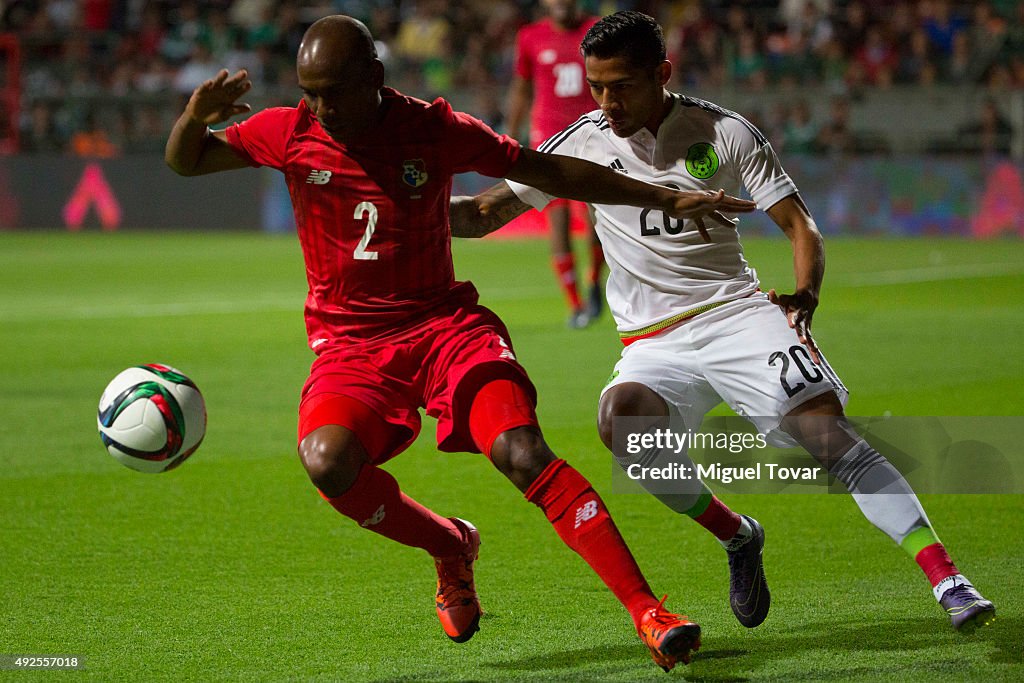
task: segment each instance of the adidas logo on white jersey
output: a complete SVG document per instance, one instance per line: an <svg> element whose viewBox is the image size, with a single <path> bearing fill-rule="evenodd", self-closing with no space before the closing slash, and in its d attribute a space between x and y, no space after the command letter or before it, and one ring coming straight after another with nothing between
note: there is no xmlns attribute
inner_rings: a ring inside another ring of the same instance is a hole
<svg viewBox="0 0 1024 683"><path fill-rule="evenodd" d="M332 171L326 170L312 170L306 180L306 184L324 185L328 183L332 176Z"/></svg>
<svg viewBox="0 0 1024 683"><path fill-rule="evenodd" d="M628 172L622 163L620 159L616 158L609 164L609 168L615 171L628 175Z"/></svg>

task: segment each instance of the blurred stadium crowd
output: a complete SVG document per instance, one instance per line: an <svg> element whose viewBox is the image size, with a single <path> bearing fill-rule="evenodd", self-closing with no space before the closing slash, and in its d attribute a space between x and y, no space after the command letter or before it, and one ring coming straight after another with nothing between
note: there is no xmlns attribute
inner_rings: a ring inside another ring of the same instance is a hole
<svg viewBox="0 0 1024 683"><path fill-rule="evenodd" d="M537 0L225 0L172 2L129 0L0 0L0 52L9 68L17 53L17 69L5 68L3 114L17 131L18 150L104 157L161 150L169 128L191 89L223 68L247 68L256 86L249 100L255 108L298 100L293 59L305 28L322 15L344 12L364 20L374 34L392 86L427 99L441 94L501 130L507 89L512 77L514 36L520 26L543 15ZM744 110L782 150L792 153L890 152L891 141L851 123L850 109L879 93L963 93L973 104L968 119L941 122L955 129L944 137L922 140L920 151L1010 153L1016 115L1005 110L1024 93L1024 2L1001 0L962 2L939 0L581 0L584 9L599 16L620 9L638 9L658 17L665 28L675 72L672 88L713 100L712 93L739 92L760 106Z"/></svg>

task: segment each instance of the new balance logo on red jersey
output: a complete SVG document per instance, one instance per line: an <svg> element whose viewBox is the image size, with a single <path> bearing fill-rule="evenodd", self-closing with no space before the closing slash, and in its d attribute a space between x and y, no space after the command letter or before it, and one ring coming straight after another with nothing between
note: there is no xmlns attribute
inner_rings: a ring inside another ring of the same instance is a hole
<svg viewBox="0 0 1024 683"><path fill-rule="evenodd" d="M628 174L628 170L626 170L620 159L616 158L609 164L609 168L613 170L624 174Z"/></svg>
<svg viewBox="0 0 1024 683"><path fill-rule="evenodd" d="M597 502L592 500L587 502L576 510L575 521L574 528L579 528L581 524L594 518L598 512Z"/></svg>
<svg viewBox="0 0 1024 683"><path fill-rule="evenodd" d="M312 170L306 180L306 184L324 185L328 183L332 176L332 171L326 170Z"/></svg>
<svg viewBox="0 0 1024 683"><path fill-rule="evenodd" d="M383 503L374 513L371 517L365 520L361 524L362 527L369 527L380 523L385 517L385 508Z"/></svg>

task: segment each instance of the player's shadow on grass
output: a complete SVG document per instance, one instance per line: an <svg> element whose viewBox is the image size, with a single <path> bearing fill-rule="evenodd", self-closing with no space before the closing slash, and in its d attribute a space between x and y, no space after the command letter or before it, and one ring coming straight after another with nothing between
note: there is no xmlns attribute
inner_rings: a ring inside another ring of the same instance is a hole
<svg viewBox="0 0 1024 683"><path fill-rule="evenodd" d="M873 659L872 653L920 650L945 647L953 664L958 660L957 646L968 647L973 644L986 643L994 648L986 655L992 664L1024 664L1021 643L1024 639L1024 621L1017 615L997 618L994 624L969 635L952 632L946 619L929 617L881 620L866 620L854 622L824 621L808 623L749 642L750 654L741 660L743 669L755 672L762 668L772 669L772 660L798 659L802 653L825 650L840 651L863 655L866 662ZM722 676L735 675L736 662L716 661L715 657L697 653L691 672L692 680L722 680ZM807 675L815 680L844 680L848 678L878 675L883 677L889 673L889 664L879 664L877 670L869 666L840 666L829 672L827 665ZM931 662L931 666L942 667L941 662Z"/></svg>
<svg viewBox="0 0 1024 683"><path fill-rule="evenodd" d="M550 653L508 661L491 663L491 667L511 671L532 672L562 669L573 669L585 665L603 662L628 665L634 663L639 667L648 667L651 663L646 650L641 646L625 644L623 645L609 645ZM748 653L744 650L730 650L726 649L714 650L703 649L694 654L695 660L727 660L742 657ZM743 678L716 678L712 680L737 682L748 680Z"/></svg>
<svg viewBox="0 0 1024 683"><path fill-rule="evenodd" d="M998 610L996 621L990 626L980 630L974 634L970 638L994 644L997 649L989 657L991 662L1001 664L1024 664L1024 619L1016 615L1006 617L998 616Z"/></svg>
<svg viewBox="0 0 1024 683"><path fill-rule="evenodd" d="M483 683L483 679L469 679L447 678L440 674L422 674L414 673L393 678L375 679L367 683Z"/></svg>
<svg viewBox="0 0 1024 683"><path fill-rule="evenodd" d="M1021 663L1022 659L1020 644L1024 635L1024 623L1018 615L998 617L993 625L978 630L972 634L957 633L951 630L948 621L940 616L899 619L852 621L824 621L803 624L787 631L772 639L772 647L782 646L780 653L803 647L814 648L829 647L854 651L914 650L935 647L938 643L965 644L983 642L995 645L992 662Z"/></svg>
<svg viewBox="0 0 1024 683"><path fill-rule="evenodd" d="M764 667L771 668L773 660L799 659L803 654L824 649L864 654L865 661L870 661L874 652L928 649L948 644L950 656L955 658L957 644L986 643L994 647L987 657L993 664L1024 664L1020 643L1024 641L1024 621L1016 615L998 618L994 624L971 635L953 633L942 616L883 620L812 622L741 643L749 649L714 648L714 643L705 641L705 646L695 654L692 665L683 669L686 680L722 683L737 683L751 679L746 676ZM597 663L643 668L650 665L646 651L631 644L621 644L554 652L507 661L493 662L488 666L512 673L568 671ZM837 664L835 670L817 669L807 675L817 680L844 680L848 678L887 674L889 665L849 667Z"/></svg>
<svg viewBox="0 0 1024 683"><path fill-rule="evenodd" d="M596 647L554 652L507 661L494 662L490 665L495 668L513 671L542 671L556 669L568 669L598 662L624 662L637 659L638 652L646 656L646 651L630 645L605 645Z"/></svg>

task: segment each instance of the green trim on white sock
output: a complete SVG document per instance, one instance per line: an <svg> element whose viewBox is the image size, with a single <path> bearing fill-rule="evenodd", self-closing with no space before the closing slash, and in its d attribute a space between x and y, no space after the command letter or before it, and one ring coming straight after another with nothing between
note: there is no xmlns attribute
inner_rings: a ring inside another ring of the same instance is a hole
<svg viewBox="0 0 1024 683"><path fill-rule="evenodd" d="M711 503L713 496L710 490L705 485L702 493L701 493L692 507L683 513L695 519L705 512Z"/></svg>
<svg viewBox="0 0 1024 683"><path fill-rule="evenodd" d="M933 529L929 526L924 526L911 531L899 544L912 558L916 558L917 554L926 547L940 542Z"/></svg>

